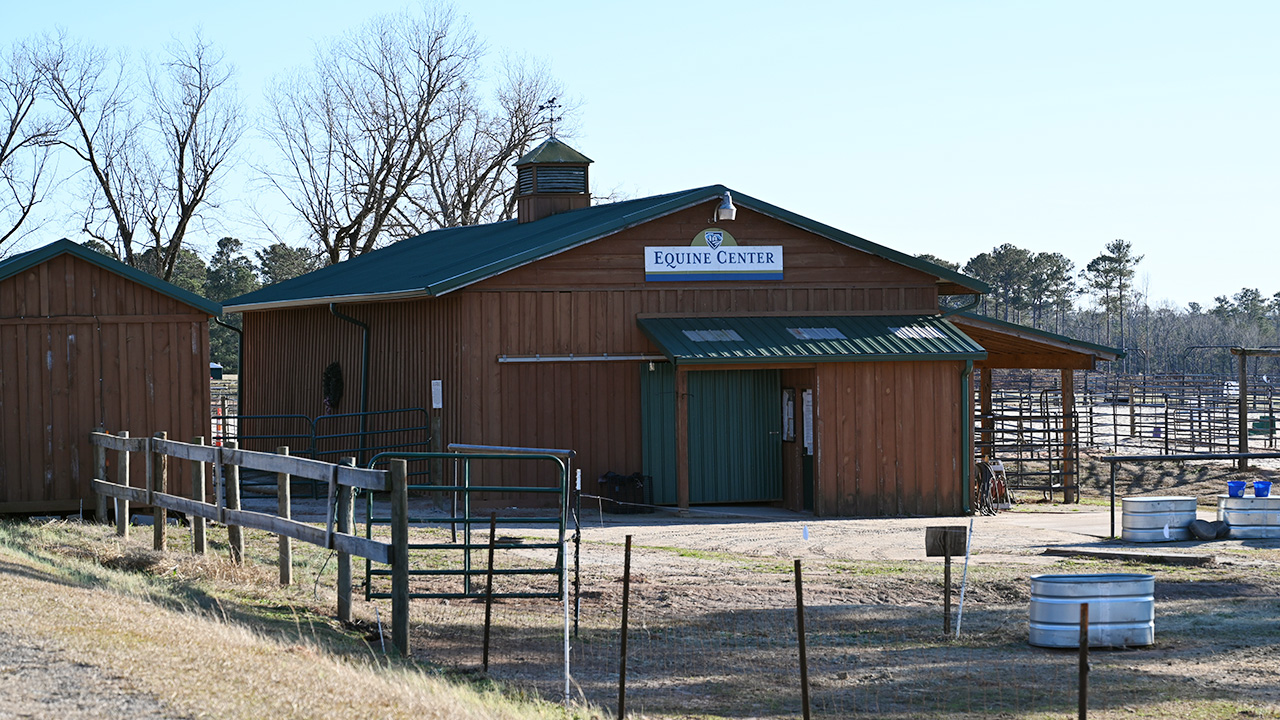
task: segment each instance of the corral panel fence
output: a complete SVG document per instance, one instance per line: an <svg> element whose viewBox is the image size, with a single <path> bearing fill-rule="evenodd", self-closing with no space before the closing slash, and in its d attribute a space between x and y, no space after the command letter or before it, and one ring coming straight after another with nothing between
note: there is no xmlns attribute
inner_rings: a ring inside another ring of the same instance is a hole
<svg viewBox="0 0 1280 720"><path fill-rule="evenodd" d="M1239 450L1239 379L1235 376L1182 375L1114 376L1086 373L1084 387L1076 392L1081 415L1083 440L1090 446L1116 448L1128 446L1160 453L1223 453ZM1245 394L1248 442L1252 446L1276 448L1276 390L1269 376L1254 376L1247 379Z"/></svg>

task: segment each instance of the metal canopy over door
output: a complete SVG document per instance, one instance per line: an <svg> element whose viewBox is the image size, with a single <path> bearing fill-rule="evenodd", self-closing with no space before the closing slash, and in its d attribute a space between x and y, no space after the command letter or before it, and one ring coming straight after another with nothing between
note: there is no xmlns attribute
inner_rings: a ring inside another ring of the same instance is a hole
<svg viewBox="0 0 1280 720"><path fill-rule="evenodd" d="M691 372L688 379L690 503L770 502L782 500L781 407L781 384L778 370L729 370Z"/></svg>

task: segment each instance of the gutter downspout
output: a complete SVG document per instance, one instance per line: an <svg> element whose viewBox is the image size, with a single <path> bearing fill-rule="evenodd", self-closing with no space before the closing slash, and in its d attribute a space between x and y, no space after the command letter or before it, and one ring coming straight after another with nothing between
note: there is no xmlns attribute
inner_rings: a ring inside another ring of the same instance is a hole
<svg viewBox="0 0 1280 720"><path fill-rule="evenodd" d="M237 370L237 389L236 412L237 415L245 414L241 401L245 375L244 370L244 361L243 330L223 321L218 316L213 316L212 319L218 325L229 329L233 331L238 335L237 350L237 361L238 365Z"/></svg>
<svg viewBox="0 0 1280 720"><path fill-rule="evenodd" d="M332 315L340 319L358 326L362 331L362 357L361 390L359 433L359 464L362 468L366 462L365 456L368 413L368 394L370 351L370 328L368 324L340 312L336 308L335 303L330 303L329 308Z"/></svg>
<svg viewBox="0 0 1280 720"><path fill-rule="evenodd" d="M972 388L972 379L974 364L972 360L966 360L964 369L961 374L962 398L960 405L962 436L962 459L961 470L963 506L964 514L968 515L972 514L972 491L973 437Z"/></svg>

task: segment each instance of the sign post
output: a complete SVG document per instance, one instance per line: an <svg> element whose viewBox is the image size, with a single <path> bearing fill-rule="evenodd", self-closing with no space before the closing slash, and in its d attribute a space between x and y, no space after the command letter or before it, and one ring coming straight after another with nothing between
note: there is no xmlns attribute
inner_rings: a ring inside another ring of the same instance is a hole
<svg viewBox="0 0 1280 720"><path fill-rule="evenodd" d="M944 557L944 634L949 635L951 631L951 559L953 555L964 555L967 550L967 534L964 526L936 526L926 528L925 547L927 557Z"/></svg>

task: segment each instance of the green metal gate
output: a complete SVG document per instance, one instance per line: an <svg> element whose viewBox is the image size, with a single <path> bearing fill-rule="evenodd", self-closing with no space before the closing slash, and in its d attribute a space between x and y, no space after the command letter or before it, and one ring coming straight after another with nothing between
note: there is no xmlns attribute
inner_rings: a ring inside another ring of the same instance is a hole
<svg viewBox="0 0 1280 720"><path fill-rule="evenodd" d="M690 502L695 504L767 502L782 500L781 417L781 387L779 371L773 370L690 371L688 381ZM654 503L675 504L676 486L674 370L668 363L655 364L653 372L642 367L642 417L644 473L653 477Z"/></svg>

